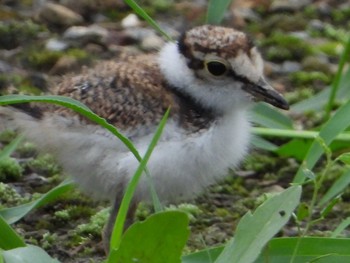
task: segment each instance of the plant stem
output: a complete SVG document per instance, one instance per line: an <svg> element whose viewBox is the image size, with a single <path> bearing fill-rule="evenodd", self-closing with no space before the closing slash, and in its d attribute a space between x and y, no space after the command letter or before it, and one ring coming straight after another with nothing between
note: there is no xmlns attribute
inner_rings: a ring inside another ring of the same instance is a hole
<svg viewBox="0 0 350 263"><path fill-rule="evenodd" d="M281 129L277 129L258 127L254 127L253 129L253 133L257 135L266 136L276 137L291 138L311 139L315 139L319 134L319 132L317 131L301 131L297 130ZM350 133L340 133L335 139L335 140L340 141L345 141L349 142L350 140Z"/></svg>
<svg viewBox="0 0 350 263"><path fill-rule="evenodd" d="M343 69L345 65L345 64L348 60L350 55L350 36L345 46L345 48L340 60L338 68L336 74L332 83L331 90L328 102L326 106L325 119L327 121L330 117L331 112L333 107L336 95L337 92L340 85L340 82L342 77Z"/></svg>

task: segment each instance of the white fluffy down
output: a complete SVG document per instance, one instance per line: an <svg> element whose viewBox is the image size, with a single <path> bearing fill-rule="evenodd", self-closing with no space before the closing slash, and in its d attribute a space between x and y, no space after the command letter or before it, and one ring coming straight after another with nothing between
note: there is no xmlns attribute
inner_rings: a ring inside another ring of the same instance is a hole
<svg viewBox="0 0 350 263"><path fill-rule="evenodd" d="M227 174L228 168L233 168L242 158L246 152L249 139L249 124L244 112L238 111L220 121L207 132L188 137L183 135L180 129L170 121L167 125L163 135L165 139L161 140L155 149L148 164L149 169L158 194L162 201L175 201L189 198L199 193L206 187ZM16 126L30 140L36 143L43 151L52 153L63 167L66 173L72 176L82 188L97 197L107 199L115 199L115 193L120 192L137 169L138 163L133 155L117 140L98 127L94 126L72 128L70 125L66 127L60 118L54 118L38 121L21 112L5 110L8 117L11 111L12 127ZM149 198L149 191L146 177L143 177L138 188L137 197L144 200ZM145 153L151 136L137 139L136 146L141 154ZM0 114L5 112L0 107Z"/></svg>

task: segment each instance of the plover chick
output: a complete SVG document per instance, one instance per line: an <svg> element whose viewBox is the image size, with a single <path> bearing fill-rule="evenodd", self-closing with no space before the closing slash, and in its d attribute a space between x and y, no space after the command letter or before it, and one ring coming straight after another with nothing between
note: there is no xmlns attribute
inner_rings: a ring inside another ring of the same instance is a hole
<svg viewBox="0 0 350 263"><path fill-rule="evenodd" d="M67 76L52 90L53 94L67 96L79 100L116 127L133 141L141 155L145 152L159 122L166 110L171 106L171 113L161 138L148 163L148 167L160 200L167 202L176 202L193 197L218 180L226 176L229 169L235 167L246 154L250 138L250 127L248 109L252 101L264 101L279 108L288 109L288 103L263 78L263 61L260 54L245 34L232 28L204 25L192 29L184 33L177 42L169 42L156 54L132 56L101 63L90 69L84 69L79 75ZM105 234L108 241L123 193L128 182L133 175L139 163L121 142L101 127L90 122L68 109L40 104L36 104L27 108L27 112L8 107L0 109L0 114L41 149L54 155L66 173L72 176L81 187L98 197L112 200L113 206ZM129 212L129 220L133 217L136 205L140 200L149 200L149 189L145 175L140 182Z"/></svg>

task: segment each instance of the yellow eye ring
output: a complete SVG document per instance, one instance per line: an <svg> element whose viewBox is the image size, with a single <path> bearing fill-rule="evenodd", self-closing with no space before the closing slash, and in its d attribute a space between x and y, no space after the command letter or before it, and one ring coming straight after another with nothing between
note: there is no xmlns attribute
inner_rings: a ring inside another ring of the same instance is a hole
<svg viewBox="0 0 350 263"><path fill-rule="evenodd" d="M227 73L228 69L227 65L223 62L218 60L211 60L205 62L205 67L208 72L212 75L217 77L225 75Z"/></svg>

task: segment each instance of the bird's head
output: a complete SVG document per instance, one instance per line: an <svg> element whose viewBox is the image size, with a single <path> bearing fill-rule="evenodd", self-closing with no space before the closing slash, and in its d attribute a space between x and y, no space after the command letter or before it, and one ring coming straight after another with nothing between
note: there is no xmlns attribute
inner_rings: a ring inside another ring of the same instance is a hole
<svg viewBox="0 0 350 263"><path fill-rule="evenodd" d="M288 109L289 105L282 96L265 81L263 74L263 61L259 52L247 35L235 29L208 25L196 27L186 32L180 37L178 43L169 43L161 50L159 61L160 67L168 82L175 87L191 96L204 105L224 111L234 105L243 105L250 101L264 101L276 107L283 109Z"/></svg>

